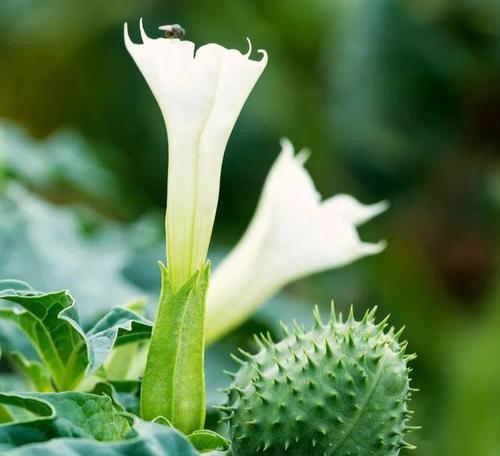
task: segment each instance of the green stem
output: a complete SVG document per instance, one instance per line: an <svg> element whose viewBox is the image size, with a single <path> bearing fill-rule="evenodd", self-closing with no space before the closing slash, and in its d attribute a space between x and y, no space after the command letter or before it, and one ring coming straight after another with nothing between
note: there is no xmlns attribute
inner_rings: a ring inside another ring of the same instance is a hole
<svg viewBox="0 0 500 456"><path fill-rule="evenodd" d="M203 428L205 417L204 352L204 326L206 294L208 285L210 267L208 263L175 292L169 274L164 265L160 263L162 279L162 287L145 368L141 393L141 415L144 419L152 420L159 416L166 418L175 427L186 434Z"/></svg>

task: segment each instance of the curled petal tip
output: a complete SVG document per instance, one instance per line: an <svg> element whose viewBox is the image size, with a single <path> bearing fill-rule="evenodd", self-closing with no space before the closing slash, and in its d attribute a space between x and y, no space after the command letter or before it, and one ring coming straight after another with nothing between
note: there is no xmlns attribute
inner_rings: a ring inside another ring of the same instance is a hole
<svg viewBox="0 0 500 456"><path fill-rule="evenodd" d="M262 49L259 49L257 52L262 55L262 59L258 62L261 63L265 66L267 65L268 58L268 54L266 50Z"/></svg>
<svg viewBox="0 0 500 456"><path fill-rule="evenodd" d="M248 58L251 56L252 50L252 45L251 41L249 37L246 37L246 38L248 45L248 49L247 53L244 55L247 59Z"/></svg>
<svg viewBox="0 0 500 456"><path fill-rule="evenodd" d="M386 200L383 200L378 203L374 204L375 207L378 207L380 213L385 211L389 209L390 207L390 202Z"/></svg>
<svg viewBox="0 0 500 456"><path fill-rule="evenodd" d="M298 153L295 158L299 164L304 165L307 161L309 158L311 154L311 150L309 148L305 147L306 148L302 148Z"/></svg>
<svg viewBox="0 0 500 456"><path fill-rule="evenodd" d="M294 147L290 140L286 137L282 137L280 140L280 144L282 151L283 154L293 157L295 153Z"/></svg>
<svg viewBox="0 0 500 456"><path fill-rule="evenodd" d="M282 148L282 153L286 155L291 158L295 159L300 165L304 165L304 164L310 156L311 152L309 148L303 148L295 155L295 149L291 141L287 137L282 137L280 140L281 150Z"/></svg>
<svg viewBox="0 0 500 456"><path fill-rule="evenodd" d="M387 241L386 240L382 240L376 243L364 243L363 245L365 254L376 254L380 253L386 249L387 245Z"/></svg>
<svg viewBox="0 0 500 456"><path fill-rule="evenodd" d="M140 19L140 30L141 38L143 42L143 44L146 43L149 38L146 33L144 29L143 20L142 16Z"/></svg>
<svg viewBox="0 0 500 456"><path fill-rule="evenodd" d="M124 26L123 33L125 45L128 50L130 51L130 47L134 44L130 38L128 26L128 23L126 22L125 21Z"/></svg>
<svg viewBox="0 0 500 456"><path fill-rule="evenodd" d="M368 206L369 212L370 212L369 217L370 218L374 217L386 211L390 207L390 203L386 200L384 200L377 203Z"/></svg>
<svg viewBox="0 0 500 456"><path fill-rule="evenodd" d="M131 40L129 32L128 24L126 21L124 24L124 39L127 47L132 44L136 44ZM144 19L140 18L140 31L141 37L143 44L150 38L147 35L144 30L143 24L143 20Z"/></svg>
<svg viewBox="0 0 500 456"><path fill-rule="evenodd" d="M351 222L355 225L358 226L363 224L387 210L389 206L388 201L383 201L369 205L365 205L361 203L356 199L350 195L344 194L340 194L328 200L330 201L330 207L342 214Z"/></svg>

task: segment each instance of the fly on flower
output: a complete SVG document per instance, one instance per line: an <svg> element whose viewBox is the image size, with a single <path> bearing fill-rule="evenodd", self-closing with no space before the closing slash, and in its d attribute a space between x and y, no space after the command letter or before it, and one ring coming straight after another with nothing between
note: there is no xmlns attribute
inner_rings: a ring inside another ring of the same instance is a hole
<svg viewBox="0 0 500 456"><path fill-rule="evenodd" d="M159 29L165 32L165 38L172 38L183 39L185 36L185 31L183 27L178 24L172 24L174 25L170 25L160 26Z"/></svg>

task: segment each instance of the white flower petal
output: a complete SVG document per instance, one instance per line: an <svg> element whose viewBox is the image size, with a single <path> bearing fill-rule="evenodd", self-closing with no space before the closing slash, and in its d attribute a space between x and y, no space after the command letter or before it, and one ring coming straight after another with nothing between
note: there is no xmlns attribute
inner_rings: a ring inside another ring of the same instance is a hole
<svg viewBox="0 0 500 456"><path fill-rule="evenodd" d="M267 53L260 50L261 60L250 60L251 45L247 54L212 43L202 46L195 51L194 43L173 38L151 38L145 33L141 19L140 25L142 44L133 43L129 38L127 23L124 29L124 39L127 48L149 85L158 103L164 118L168 134L169 156L167 218L168 264L173 282L181 285L204 263L211 235L218 200L221 166L226 145L232 130L242 108L253 87L267 64Z"/></svg>
<svg viewBox="0 0 500 456"><path fill-rule="evenodd" d="M207 342L211 342L243 321L281 288L292 281L307 275L345 265L365 256L381 252L385 247L385 243L363 243L355 227L387 209L386 202L365 206L349 195L339 195L322 202L310 175L304 168L305 151L295 155L292 144L284 138L281 142L282 150L269 173L255 214L246 232L238 244L222 262L213 275L208 293L206 326Z"/></svg>
<svg viewBox="0 0 500 456"><path fill-rule="evenodd" d="M323 206L327 206L333 213L342 213L344 217L345 217L353 223L358 226L366 222L376 216L384 212L389 208L389 204L387 201L383 201L370 205L364 205L350 195L344 194L339 194L323 202Z"/></svg>

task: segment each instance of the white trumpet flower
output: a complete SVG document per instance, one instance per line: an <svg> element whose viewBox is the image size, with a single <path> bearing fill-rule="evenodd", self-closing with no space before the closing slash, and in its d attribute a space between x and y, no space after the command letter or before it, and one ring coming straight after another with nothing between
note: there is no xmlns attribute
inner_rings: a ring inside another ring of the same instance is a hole
<svg viewBox="0 0 500 456"><path fill-rule="evenodd" d="M175 38L170 27L160 27L167 32L169 37L153 39L145 34L141 20L140 29L143 44L135 44L131 40L125 23L124 38L127 49L140 69L160 107L167 128L169 156L166 228L167 234L167 255L169 272L175 289L186 282L205 262L212 231L218 199L221 167L226 145L234 125L245 102L267 63L267 53L259 49L262 57L259 61L250 60L251 46L247 54L215 44L207 44L196 49L194 43Z"/></svg>
<svg viewBox="0 0 500 456"><path fill-rule="evenodd" d="M256 212L246 232L237 245L222 262L213 274L207 297L206 342L212 342L247 319L257 308L290 282L310 274L346 265L364 256L379 253L385 248L385 242L365 243L360 240L356 227L384 211L388 206L386 202L365 206L350 195L341 194L322 201L310 176L303 166L308 154L305 150L296 155L290 142L285 139L281 141L282 151L270 171L265 183Z"/></svg>

